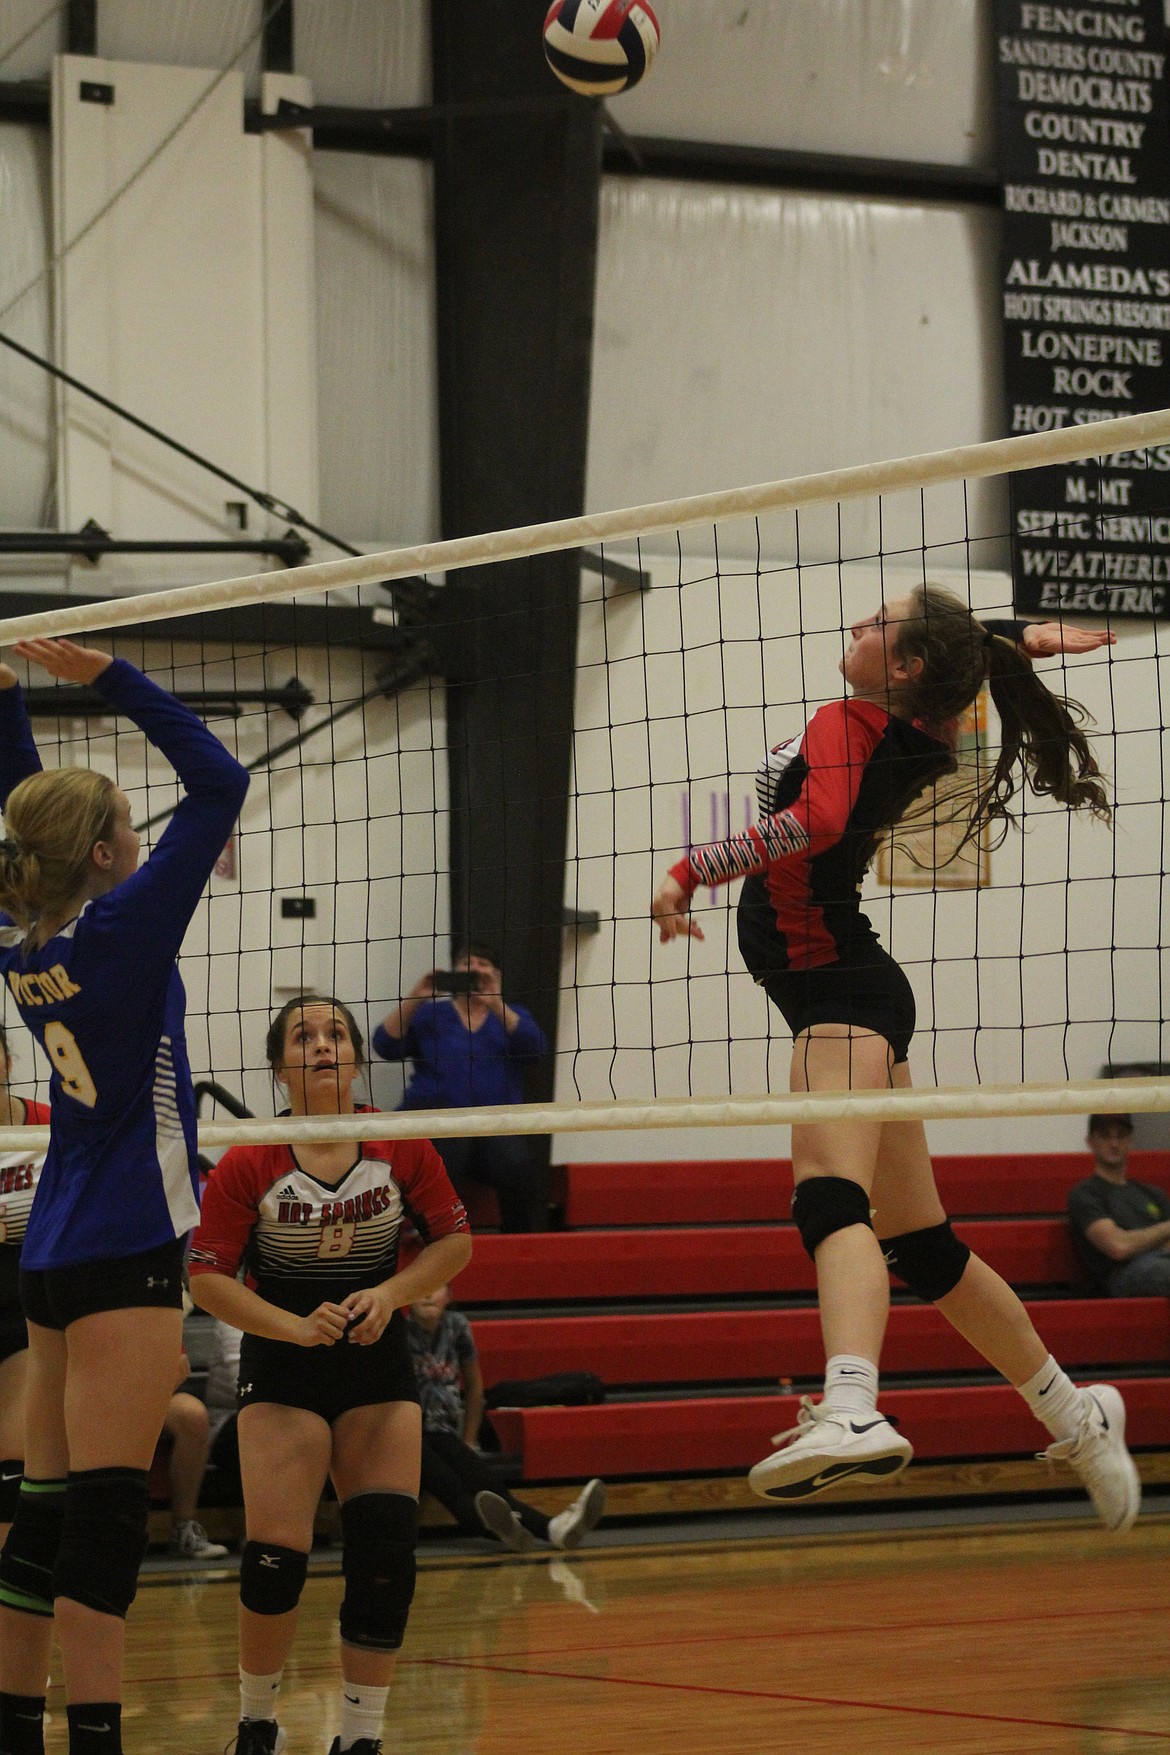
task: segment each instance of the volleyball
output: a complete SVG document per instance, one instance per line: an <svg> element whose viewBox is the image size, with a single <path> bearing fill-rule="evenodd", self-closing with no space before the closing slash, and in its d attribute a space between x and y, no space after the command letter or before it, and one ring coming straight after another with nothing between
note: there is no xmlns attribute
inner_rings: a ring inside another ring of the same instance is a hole
<svg viewBox="0 0 1170 1755"><path fill-rule="evenodd" d="M637 85L650 67L661 38L657 18L649 5L632 0L553 0L544 23L544 53L553 72L567 87L584 96L610 96Z"/></svg>

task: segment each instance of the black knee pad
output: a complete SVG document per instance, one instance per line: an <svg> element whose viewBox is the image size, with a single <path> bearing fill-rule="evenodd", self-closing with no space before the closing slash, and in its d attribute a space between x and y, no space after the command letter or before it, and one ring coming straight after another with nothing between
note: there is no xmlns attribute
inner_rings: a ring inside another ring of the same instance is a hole
<svg viewBox="0 0 1170 1755"><path fill-rule="evenodd" d="M402 1645L415 1587L418 1503L411 1495L392 1492L367 1492L349 1499L342 1505L343 1565L346 1587L340 1611L340 1635L348 1645L395 1652Z"/></svg>
<svg viewBox="0 0 1170 1755"><path fill-rule="evenodd" d="M147 1549L149 1498L146 1471L129 1468L115 1467L70 1473L67 1484L64 1527L53 1578L53 1597L66 1597L100 1613L124 1618L135 1597L139 1569Z"/></svg>
<svg viewBox="0 0 1170 1755"><path fill-rule="evenodd" d="M26 1481L19 1484L18 1500L10 1531L0 1556L0 1603L23 1612L44 1617L52 1617L53 1575L64 1529L66 1498L66 1480Z"/></svg>
<svg viewBox="0 0 1170 1755"><path fill-rule="evenodd" d="M17 1458L0 1461L0 1523L11 1523L15 1520L23 1472L23 1462Z"/></svg>
<svg viewBox="0 0 1170 1755"><path fill-rule="evenodd" d="M244 1547L240 1571L240 1601L245 1608L256 1614L270 1616L289 1612L298 1606L307 1575L308 1553L278 1545L249 1540Z"/></svg>
<svg viewBox="0 0 1170 1755"><path fill-rule="evenodd" d="M971 1255L971 1249L954 1235L949 1219L939 1224L882 1240L882 1247L886 1262L897 1277L922 1300L933 1303L945 1296L955 1288L962 1276Z"/></svg>
<svg viewBox="0 0 1170 1755"><path fill-rule="evenodd" d="M797 1185L792 1202L792 1217L800 1233L803 1244L809 1256L815 1259L815 1251L823 1241L835 1232L859 1224L872 1228L869 1195L858 1183L846 1178L819 1175L810 1177Z"/></svg>

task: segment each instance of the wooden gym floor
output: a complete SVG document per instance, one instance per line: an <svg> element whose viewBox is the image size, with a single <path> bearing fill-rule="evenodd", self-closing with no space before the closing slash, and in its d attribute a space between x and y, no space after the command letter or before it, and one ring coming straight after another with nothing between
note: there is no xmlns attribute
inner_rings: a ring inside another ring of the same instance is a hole
<svg viewBox="0 0 1170 1755"><path fill-rule="evenodd" d="M386 1755L703 1755L782 1751L789 1755L1124 1755L1170 1747L1170 1517L1154 1514L1119 1542L1082 1523L970 1528L929 1533L606 1547L603 1540L568 1559L425 1559L387 1726ZM146 1578L130 1620L125 1747L135 1755L218 1755L233 1736L237 1706L233 1575ZM286 1677L281 1716L289 1734L288 1755L324 1755L336 1727L336 1610L342 1585L334 1564L309 1578L295 1660ZM64 1746L59 1688L52 1689L49 1750Z"/></svg>

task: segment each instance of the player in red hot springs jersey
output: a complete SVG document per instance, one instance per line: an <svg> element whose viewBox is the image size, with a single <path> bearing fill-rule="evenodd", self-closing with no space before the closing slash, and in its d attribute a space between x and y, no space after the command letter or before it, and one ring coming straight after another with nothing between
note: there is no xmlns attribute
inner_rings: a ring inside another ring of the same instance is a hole
<svg viewBox="0 0 1170 1755"><path fill-rule="evenodd" d="M16 1513L24 1456L25 1392L28 1334L19 1294L20 1249L39 1174L44 1161L45 1151L27 1149L0 1153L0 1459L0 1541L5 1535ZM7 1031L0 1025L0 1126L48 1126L50 1117L48 1105L11 1095L8 1088L12 1062Z"/></svg>
<svg viewBox="0 0 1170 1755"><path fill-rule="evenodd" d="M236 1755L273 1755L285 1745L276 1717L277 1692L293 1639L320 1493L331 1475L341 1506L345 1592L341 1607L342 1725L330 1754L377 1755L385 1704L413 1593L422 1418L406 1338L404 1308L449 1281L471 1258L467 1216L430 1141L407 1141L231 1148L208 1179L190 1259L192 1295L201 1307L244 1332L239 1379L239 1443L247 1528L240 1580L241 1713ZM338 1000L303 996L282 1007L268 1031L267 1052L274 1077L287 1093L293 1116L355 1114L354 1085L363 1067L363 1039L353 1015ZM408 1218L425 1245L408 1267L398 1267L400 1233Z"/></svg>
<svg viewBox="0 0 1170 1755"><path fill-rule="evenodd" d="M1108 821L1108 797L1074 705L1053 694L1032 670L1031 656L1091 651L1114 636L1055 624L983 624L953 593L928 583L855 624L840 664L850 695L818 709L801 737L775 749L761 776L762 819L751 830L690 852L665 876L651 905L663 944L680 935L703 936L688 912L696 888L745 877L738 915L740 949L748 968L793 1030L791 1089L810 1092L909 1087L908 1050L915 1023L914 994L904 973L881 946L859 903L862 881L883 832L954 763L955 722L987 684L1001 725L999 755L970 806L969 833L1014 820L1009 806L1021 777L1035 791ZM1140 1505L1140 1480L1124 1444L1125 1407L1114 1385L1075 1386L1052 1358L1014 1291L952 1232L936 1188L922 1122L851 1119L793 1126L794 1220L815 1266L827 1365L824 1400L804 1399L797 1425L773 1438L777 1448L750 1471L752 1489L772 1500L797 1503L849 1476L861 1482L895 1476L912 1457L911 1445L877 1409L878 1366L889 1306L889 1269L941 1314L1014 1386L1054 1439L1046 1453L1077 1471L1108 1529L1130 1527Z"/></svg>

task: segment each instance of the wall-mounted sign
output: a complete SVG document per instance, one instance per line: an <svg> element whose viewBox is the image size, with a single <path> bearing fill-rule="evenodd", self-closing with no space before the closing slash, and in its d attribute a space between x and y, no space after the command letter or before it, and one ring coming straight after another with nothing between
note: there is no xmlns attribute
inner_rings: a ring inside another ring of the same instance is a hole
<svg viewBox="0 0 1170 1755"><path fill-rule="evenodd" d="M1170 406L1170 151L1163 0L1091 0L1070 4L996 0L1001 172L1004 184L1003 297L1007 407L1012 434L1047 431ZM1148 617L1170 615L1170 446L1012 475L1011 490L1015 600L1019 610Z"/></svg>

